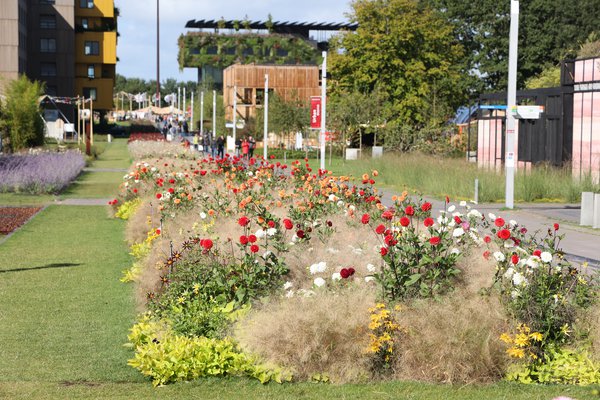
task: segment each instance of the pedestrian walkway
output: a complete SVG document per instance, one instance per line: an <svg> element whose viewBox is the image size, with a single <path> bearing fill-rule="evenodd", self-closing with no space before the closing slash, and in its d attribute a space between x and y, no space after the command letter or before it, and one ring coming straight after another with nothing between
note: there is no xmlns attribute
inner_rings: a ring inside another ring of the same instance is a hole
<svg viewBox="0 0 600 400"><path fill-rule="evenodd" d="M570 260L579 264L587 261L591 266L600 268L600 230L579 226L580 210L580 204L534 203L516 204L513 210L504 209L504 205L497 203L473 204L469 205L486 216L490 213L508 220L514 220L520 225L526 228L532 234L536 232L542 237L548 229L553 229L554 222L560 224L559 233L565 235L559 246L566 254ZM445 202L430 198L424 199L432 203L434 213L445 209ZM384 190L383 204L391 204L391 198L395 193Z"/></svg>

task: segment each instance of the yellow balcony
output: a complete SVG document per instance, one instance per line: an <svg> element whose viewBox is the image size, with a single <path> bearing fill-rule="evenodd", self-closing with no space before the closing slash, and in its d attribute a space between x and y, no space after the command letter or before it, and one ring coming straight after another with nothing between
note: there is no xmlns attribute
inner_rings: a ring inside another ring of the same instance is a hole
<svg viewBox="0 0 600 400"><path fill-rule="evenodd" d="M116 55L117 37L116 32L83 32L75 35L75 59L76 63L95 64L116 64Z"/></svg>
<svg viewBox="0 0 600 400"><path fill-rule="evenodd" d="M82 4L87 6L88 2L87 0L75 0L75 17L95 17L114 18L114 0L93 0L94 8L81 7Z"/></svg>
<svg viewBox="0 0 600 400"><path fill-rule="evenodd" d="M96 98L93 102L93 108L96 110L109 110L113 108L113 97L114 79L101 79L75 78L76 94L88 98L95 93Z"/></svg>

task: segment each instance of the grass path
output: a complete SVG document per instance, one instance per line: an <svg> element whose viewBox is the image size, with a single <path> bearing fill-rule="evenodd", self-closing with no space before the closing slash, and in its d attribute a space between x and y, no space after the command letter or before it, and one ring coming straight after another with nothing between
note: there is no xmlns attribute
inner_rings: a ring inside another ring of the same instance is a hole
<svg viewBox="0 0 600 400"><path fill-rule="evenodd" d="M121 345L126 342L127 331L135 318L131 287L119 282L120 272L129 265L130 260L123 238L123 222L108 218L105 207L65 206L50 206L0 246L0 382L13 381L140 381L139 375L125 364L130 352Z"/></svg>

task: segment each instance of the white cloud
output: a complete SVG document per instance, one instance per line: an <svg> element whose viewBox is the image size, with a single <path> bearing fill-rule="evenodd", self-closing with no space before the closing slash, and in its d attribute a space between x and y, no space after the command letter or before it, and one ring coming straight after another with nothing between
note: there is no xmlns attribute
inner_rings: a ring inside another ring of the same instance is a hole
<svg viewBox="0 0 600 400"><path fill-rule="evenodd" d="M329 22L343 22L347 20L345 14L350 11L349 0L305 0L301 2L288 0L226 0L209 2L193 0L160 0L160 79L173 78L180 80L197 80L197 69L186 69L180 73L177 60L177 38L187 31L185 24L191 19L201 20L236 19L243 20L246 14L250 20L266 20L270 12L274 21ZM156 79L156 0L140 2L131 0L115 0L116 6L121 10L118 24L120 34L117 51L119 60L116 71L123 76Z"/></svg>

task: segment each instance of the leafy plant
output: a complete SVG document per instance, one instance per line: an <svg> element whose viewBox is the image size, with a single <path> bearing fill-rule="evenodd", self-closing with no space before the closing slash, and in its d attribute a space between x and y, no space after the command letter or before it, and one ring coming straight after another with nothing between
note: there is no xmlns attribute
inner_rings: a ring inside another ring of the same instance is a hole
<svg viewBox="0 0 600 400"><path fill-rule="evenodd" d="M9 137L8 147L14 151L29 147L44 145L44 123L40 115L41 110L39 100L40 96L44 93L44 84L37 81L30 81L25 75L21 75L20 77L9 82L6 92L6 102L4 110Z"/></svg>

